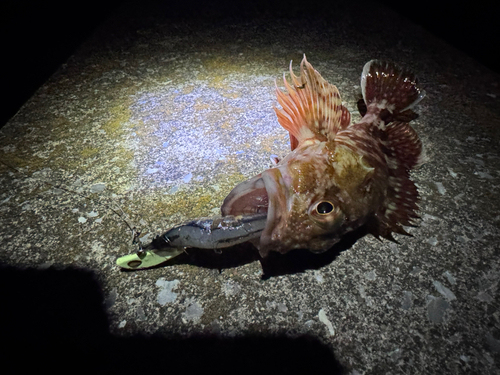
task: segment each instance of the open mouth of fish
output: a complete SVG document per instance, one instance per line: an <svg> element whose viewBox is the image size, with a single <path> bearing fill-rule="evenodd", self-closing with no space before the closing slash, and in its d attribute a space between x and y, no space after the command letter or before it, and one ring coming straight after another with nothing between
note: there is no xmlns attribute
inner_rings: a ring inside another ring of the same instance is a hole
<svg viewBox="0 0 500 375"><path fill-rule="evenodd" d="M181 254L187 248L201 248L220 249L249 241L258 247L261 254L266 254L271 246L273 231L280 220L286 200L286 194L283 188L284 181L280 170L275 168L266 171L236 186L226 198L221 208L223 218L202 218L176 226L157 238L150 244L136 253L121 257L117 261L118 266L125 269L141 269L155 266Z"/></svg>
<svg viewBox="0 0 500 375"><path fill-rule="evenodd" d="M281 220L281 217L285 210L287 199L284 178L278 168L272 168L252 178L237 185L226 198L221 208L222 215L251 215L267 213L267 218L266 225L261 235L259 243L259 248L261 251L271 243L273 231Z"/></svg>

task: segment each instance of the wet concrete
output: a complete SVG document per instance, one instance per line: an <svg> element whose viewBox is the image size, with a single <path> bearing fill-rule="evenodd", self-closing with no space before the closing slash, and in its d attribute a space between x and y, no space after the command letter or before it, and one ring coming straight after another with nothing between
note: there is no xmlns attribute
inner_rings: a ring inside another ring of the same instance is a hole
<svg viewBox="0 0 500 375"><path fill-rule="evenodd" d="M41 273L83 269L92 272L102 291L102 307L113 339L157 334L154 338L192 340L197 337L225 340L250 338L286 340L307 337L336 357L322 356L328 369L339 362L345 373L496 373L500 367L499 262L500 209L498 194L500 175L499 133L500 117L500 77L419 28L376 4L343 6L319 18L315 16L199 19L195 20L168 19L164 8L125 6L97 31L23 107L0 132L0 200L1 262L20 270L15 279L26 282L10 296L31 303L30 284L39 282L25 268L36 268ZM115 265L116 258L134 251L130 227L140 228L142 241L147 242L176 223L196 217L217 214L224 197L238 183L270 166L269 154L285 155L289 148L287 133L278 125L272 107L275 103L274 86L292 59L298 64L304 52L321 75L338 86L345 104L358 120L356 105L360 93L359 78L364 63L373 58L387 58L414 69L428 95L417 108L421 116L413 123L426 149L427 162L412 174L421 195L420 225L409 229L413 237L397 236L398 244L374 239L359 232L345 239L340 246L322 255L297 252L260 262L254 249L243 246L230 253L188 252L165 266L146 271L122 272ZM299 348L308 348L308 341L299 341ZM269 351L273 345L257 341Z"/></svg>

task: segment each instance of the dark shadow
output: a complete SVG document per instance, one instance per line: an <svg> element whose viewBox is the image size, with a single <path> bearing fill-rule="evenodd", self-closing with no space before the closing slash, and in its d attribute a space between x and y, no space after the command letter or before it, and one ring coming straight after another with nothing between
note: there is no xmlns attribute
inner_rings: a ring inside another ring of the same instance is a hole
<svg viewBox="0 0 500 375"><path fill-rule="evenodd" d="M263 279L281 275L299 273L309 269L319 269L333 262L341 252L347 250L352 247L357 240L368 234L367 226L363 226L355 230L344 235L340 241L328 250L320 254L316 254L304 249L294 250L284 255L272 251L267 258L260 259L263 270Z"/></svg>
<svg viewBox="0 0 500 375"><path fill-rule="evenodd" d="M0 7L0 49L3 58L2 81L2 106L0 110L0 129L35 92L42 85L64 64L76 50L92 33L123 1L119 0L110 0L101 2L93 6L88 3L76 1L70 6L64 2L52 1L22 0L18 1L3 1Z"/></svg>
<svg viewBox="0 0 500 375"><path fill-rule="evenodd" d="M245 243L217 251L209 249L187 249L185 254L183 254L173 259L171 264L188 264L200 267L222 270L229 268L238 267L261 259L255 247L249 243Z"/></svg>
<svg viewBox="0 0 500 375"><path fill-rule="evenodd" d="M149 337L143 336L117 337L109 333L107 317L104 308L104 301L101 287L94 274L89 271L71 268L61 270L49 269L45 270L25 269L21 270L10 266L0 266L0 283L3 292L0 316L3 324L2 341L2 357L10 369L9 374L49 373L54 374L72 373L83 374L198 374L203 373L226 374L341 374L342 369L331 350L317 339L310 336L302 336L294 339L284 336L256 335L233 338L224 338L214 335L199 335L195 337L168 337L168 333Z"/></svg>

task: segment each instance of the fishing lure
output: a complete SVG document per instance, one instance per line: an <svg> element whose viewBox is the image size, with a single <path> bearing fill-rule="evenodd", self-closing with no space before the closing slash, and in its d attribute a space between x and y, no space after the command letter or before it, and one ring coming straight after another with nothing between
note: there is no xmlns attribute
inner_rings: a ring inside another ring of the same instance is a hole
<svg viewBox="0 0 500 375"><path fill-rule="evenodd" d="M187 249L192 248L211 249L216 250L229 247L259 238L266 224L267 215L263 214L256 214L258 215L230 216L211 218L202 218L178 225L156 238L148 245L144 248L139 249L137 253L120 257L117 261L118 266L125 269L138 269L149 268L165 262L181 254Z"/></svg>

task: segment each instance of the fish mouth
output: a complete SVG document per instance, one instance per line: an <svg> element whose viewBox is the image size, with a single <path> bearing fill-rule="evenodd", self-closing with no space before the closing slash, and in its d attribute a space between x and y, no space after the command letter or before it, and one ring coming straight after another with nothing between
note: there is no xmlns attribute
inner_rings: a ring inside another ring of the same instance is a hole
<svg viewBox="0 0 500 375"><path fill-rule="evenodd" d="M281 171L277 168L273 168L262 173L262 179L264 183L268 197L268 208L266 225L260 237L259 252L262 257L266 257L271 249L272 250L274 246L273 234L280 223L285 210L287 200L285 184ZM281 248L276 250L280 252Z"/></svg>
<svg viewBox="0 0 500 375"><path fill-rule="evenodd" d="M267 218L265 227L262 232L259 243L255 243L259 250L260 256L265 257L272 248L272 235L281 220L286 204L285 184L281 172L278 168L273 168L265 171L249 180L243 182L236 186L225 199L223 204L221 210L223 216L232 215L248 215L260 213L267 213Z"/></svg>
<svg viewBox="0 0 500 375"><path fill-rule="evenodd" d="M268 194L261 174L260 174L252 178L237 185L224 200L221 210L222 216L235 215L233 216L242 215L264 214L268 212Z"/></svg>

